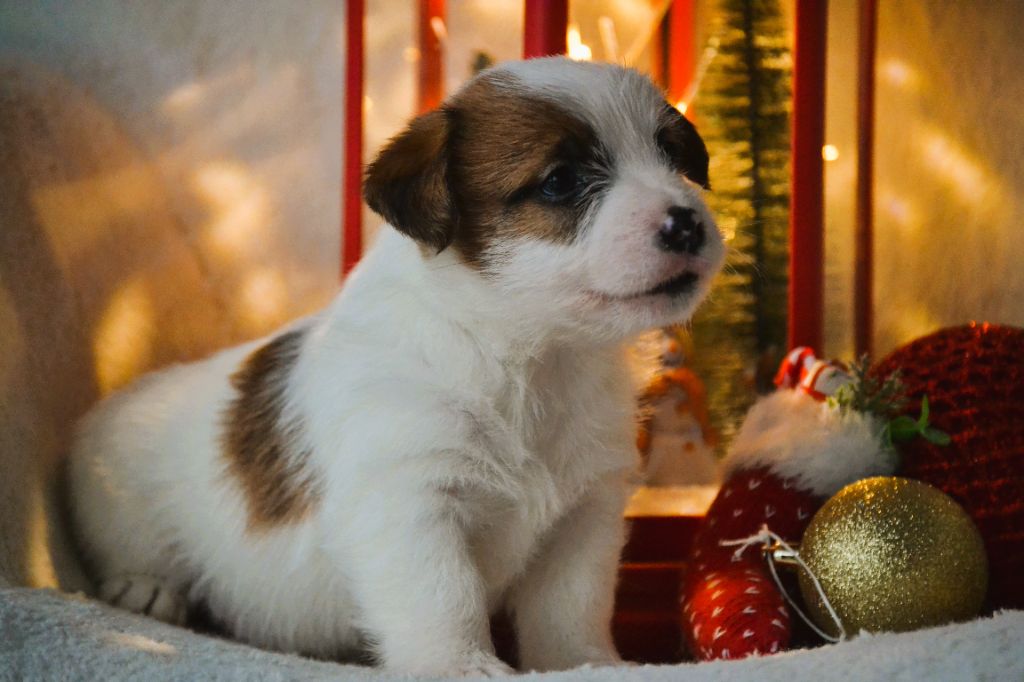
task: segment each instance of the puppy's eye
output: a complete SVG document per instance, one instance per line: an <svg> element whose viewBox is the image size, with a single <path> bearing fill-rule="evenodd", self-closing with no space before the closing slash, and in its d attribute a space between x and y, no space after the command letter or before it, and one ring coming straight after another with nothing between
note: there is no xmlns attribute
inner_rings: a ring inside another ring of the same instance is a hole
<svg viewBox="0 0 1024 682"><path fill-rule="evenodd" d="M558 166L548 174L540 186L539 193L544 200L556 203L564 201L577 193L580 186L580 179L575 170L568 166Z"/></svg>

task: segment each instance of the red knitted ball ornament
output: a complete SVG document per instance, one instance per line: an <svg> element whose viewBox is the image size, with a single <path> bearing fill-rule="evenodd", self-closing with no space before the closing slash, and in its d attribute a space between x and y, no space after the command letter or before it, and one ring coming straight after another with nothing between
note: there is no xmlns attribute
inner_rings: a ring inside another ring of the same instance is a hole
<svg viewBox="0 0 1024 682"><path fill-rule="evenodd" d="M975 521L985 541L990 567L989 603L992 608L1024 608L1024 490L1024 329L986 324L974 324L942 330L897 349L872 370L876 376L886 376L899 368L909 398L907 414L918 415L922 396L927 394L931 408L931 423L951 436L953 443L943 448L919 438L899 448L904 457L900 474L932 484L956 499Z"/></svg>

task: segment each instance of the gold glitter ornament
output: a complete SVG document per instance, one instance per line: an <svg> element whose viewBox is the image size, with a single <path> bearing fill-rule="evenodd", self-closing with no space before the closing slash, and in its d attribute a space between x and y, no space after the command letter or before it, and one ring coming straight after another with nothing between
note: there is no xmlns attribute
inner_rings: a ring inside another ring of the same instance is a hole
<svg viewBox="0 0 1024 682"><path fill-rule="evenodd" d="M979 613L986 592L988 579L987 560L982 538L970 518L956 502L934 487L918 481L895 477L873 477L848 485L826 502L813 518L802 539L799 555L817 578L848 635L863 631L905 631L971 618ZM800 587L812 619L828 634L839 634L810 577L800 571Z"/></svg>

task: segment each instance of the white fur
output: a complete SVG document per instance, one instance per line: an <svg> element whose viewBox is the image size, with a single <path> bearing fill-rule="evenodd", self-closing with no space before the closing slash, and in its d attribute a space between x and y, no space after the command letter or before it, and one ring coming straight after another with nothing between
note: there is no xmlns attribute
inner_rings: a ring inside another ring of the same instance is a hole
<svg viewBox="0 0 1024 682"><path fill-rule="evenodd" d="M625 342L646 328L687 318L722 261L721 239L695 187L667 169L653 147L655 92L647 81L615 67L579 67L561 59L508 67L523 76L521 88L563 99L598 123L599 134L621 155L616 183L572 245L516 238L495 246L486 276L465 265L450 248L434 257L388 226L328 309L295 325L306 332L286 393L288 416L298 421L310 459L306 466L323 484L324 495L308 518L261 533L247 532L246 506L221 452L222 414L235 395L228 378L265 339L149 377L100 404L83 422L71 462L71 482L78 529L97 575L105 581L131 576L158 577L169 593L202 602L239 637L263 646L331 656L372 648L389 668L430 674L497 673L508 669L494 656L487 617L503 607L513 612L524 669L552 669L618 661L609 633L618 555L624 541L623 510L636 465L633 387ZM667 255L654 247L653 236L672 202L694 207L706 222L707 245L698 256ZM675 298L634 296L685 268L702 275L694 293ZM585 73L539 86L526 76ZM160 594L160 613L178 614L177 605Z"/></svg>
<svg viewBox="0 0 1024 682"><path fill-rule="evenodd" d="M723 465L727 477L733 471L766 465L781 477L795 479L801 487L823 497L830 496L849 483L870 476L890 475L895 472L896 461L894 453L884 445L880 436L883 424L876 417L852 410L844 414L797 390L779 390L769 396L759 399L749 411Z"/></svg>

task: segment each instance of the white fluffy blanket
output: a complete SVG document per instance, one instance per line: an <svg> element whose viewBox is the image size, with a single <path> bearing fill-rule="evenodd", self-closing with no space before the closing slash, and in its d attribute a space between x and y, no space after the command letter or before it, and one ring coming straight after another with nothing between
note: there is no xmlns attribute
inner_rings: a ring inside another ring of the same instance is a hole
<svg viewBox="0 0 1024 682"><path fill-rule="evenodd" d="M199 634L126 613L87 599L48 590L0 589L0 680L180 680L184 681L215 680L364 680L378 682L403 678L370 668L309 660L297 656L273 653ZM762 682L897 680L917 681L1024 680L1024 611L1004 611L991 618L904 634L863 635L845 643L762 658L670 666L642 666L626 668L586 668L559 673L524 675L517 679L559 682L586 680L636 682L746 680Z"/></svg>

